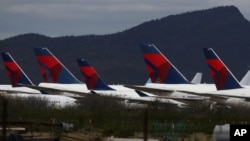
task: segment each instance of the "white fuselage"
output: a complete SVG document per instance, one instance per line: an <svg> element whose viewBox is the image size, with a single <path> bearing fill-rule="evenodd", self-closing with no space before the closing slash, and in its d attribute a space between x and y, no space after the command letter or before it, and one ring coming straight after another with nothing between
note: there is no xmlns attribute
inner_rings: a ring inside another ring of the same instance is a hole
<svg viewBox="0 0 250 141"><path fill-rule="evenodd" d="M76 101L76 99L69 97L57 95L38 94L32 94L16 93L9 93L5 94L1 94L2 96L7 97L18 98L16 99L21 98L37 98L42 100L46 100L48 102L48 106L52 106L56 108L63 108L69 106L77 106Z"/></svg>
<svg viewBox="0 0 250 141"><path fill-rule="evenodd" d="M37 90L31 88L25 87L12 87L12 85L0 85L0 90L1 92L12 93L33 93L40 94L41 92Z"/></svg>

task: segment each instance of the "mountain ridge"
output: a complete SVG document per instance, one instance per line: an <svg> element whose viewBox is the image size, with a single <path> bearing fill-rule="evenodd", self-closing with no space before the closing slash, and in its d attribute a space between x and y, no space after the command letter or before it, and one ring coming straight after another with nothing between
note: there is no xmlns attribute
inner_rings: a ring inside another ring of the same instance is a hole
<svg viewBox="0 0 250 141"><path fill-rule="evenodd" d="M148 21L123 31L105 35L89 35L73 36L51 37L34 33L20 35L0 41L0 48L5 51L9 51L31 79L36 83L41 82L41 76L39 72L37 62L31 59L34 55L32 47L48 47L77 77L79 80L83 80L75 60L76 58L83 57L89 61L97 70L107 83L118 83L143 84L148 78L143 60L139 48L139 44L144 43L154 43L186 77L190 80L196 71L200 71L204 73L205 80L209 80L208 69L203 55L202 48L207 47L213 47L225 62L239 78L247 71L248 63L241 60L250 60L247 54L250 49L250 41L248 41L250 34L250 24L235 6L222 6L209 9L193 11L175 15L171 15L158 19ZM0 83L8 83L4 68L1 64L0 69L0 75L2 79ZM235 55L243 57L235 59ZM237 47L238 55L234 50ZM239 51L239 46L242 50Z"/></svg>

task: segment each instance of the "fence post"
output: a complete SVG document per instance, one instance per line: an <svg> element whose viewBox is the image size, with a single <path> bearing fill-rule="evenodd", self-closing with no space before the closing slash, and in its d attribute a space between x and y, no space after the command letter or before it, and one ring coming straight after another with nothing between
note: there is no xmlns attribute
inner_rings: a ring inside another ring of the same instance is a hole
<svg viewBox="0 0 250 141"><path fill-rule="evenodd" d="M143 131L144 135L144 141L147 141L148 135L148 114L146 109L144 112L144 133Z"/></svg>

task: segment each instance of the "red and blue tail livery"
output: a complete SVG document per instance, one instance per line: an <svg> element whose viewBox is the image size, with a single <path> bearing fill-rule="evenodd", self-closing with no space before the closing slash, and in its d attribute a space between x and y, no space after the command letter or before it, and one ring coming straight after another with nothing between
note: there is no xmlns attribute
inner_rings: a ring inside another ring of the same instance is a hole
<svg viewBox="0 0 250 141"><path fill-rule="evenodd" d="M158 83L175 84L184 84L189 83L188 81L175 67L157 48L155 45L151 44L143 44L141 45L140 45L142 53L143 56L146 64L146 68L148 72L150 78L153 83L160 82Z"/></svg>
<svg viewBox="0 0 250 141"><path fill-rule="evenodd" d="M36 58L38 62L40 71L44 82L58 83L65 84L76 84L81 83L63 64L46 48L34 48L35 54L36 54Z"/></svg>
<svg viewBox="0 0 250 141"><path fill-rule="evenodd" d="M213 79L215 84L217 88L217 90L221 90L232 89L241 88L241 87L238 81L223 62L214 51L212 48L205 48L203 49L206 59L209 69L210 74Z"/></svg>
<svg viewBox="0 0 250 141"><path fill-rule="evenodd" d="M8 52L2 52L2 57L6 71L10 81L11 81L11 83L13 87L17 87L19 83L20 84L24 84L33 85L33 83L31 81L26 75L23 71L19 66Z"/></svg>
<svg viewBox="0 0 250 141"><path fill-rule="evenodd" d="M100 77L92 66L90 66L88 62L85 59L81 58L82 59L77 59L78 64L80 68L80 70L83 76L83 79L87 86L89 90L115 90L111 88L100 78Z"/></svg>

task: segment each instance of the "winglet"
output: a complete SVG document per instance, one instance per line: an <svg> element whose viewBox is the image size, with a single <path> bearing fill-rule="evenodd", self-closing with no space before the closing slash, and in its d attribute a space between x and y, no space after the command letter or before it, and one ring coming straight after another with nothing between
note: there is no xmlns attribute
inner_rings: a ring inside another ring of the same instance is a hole
<svg viewBox="0 0 250 141"><path fill-rule="evenodd" d="M63 64L46 48L42 47L44 48L34 48L35 54L36 54L36 58L38 62L40 71L42 75L43 80L46 82L58 83L67 84L76 84L81 83Z"/></svg>
<svg viewBox="0 0 250 141"><path fill-rule="evenodd" d="M152 82L150 78L145 82L145 85L150 84L148 83L152 83Z"/></svg>
<svg viewBox="0 0 250 141"><path fill-rule="evenodd" d="M246 74L244 76L240 82L241 85L244 85L249 86L250 84L250 70L248 70Z"/></svg>
<svg viewBox="0 0 250 141"><path fill-rule="evenodd" d="M202 79L202 73L198 72L197 72L193 78L191 82L191 83L196 84L200 84Z"/></svg>
<svg viewBox="0 0 250 141"><path fill-rule="evenodd" d="M221 90L232 89L241 88L241 86L238 81L235 77L223 62L214 51L212 48L205 48L203 49L206 59L209 69L210 74L213 79L215 84L217 88L217 90Z"/></svg>
<svg viewBox="0 0 250 141"><path fill-rule="evenodd" d="M87 61L86 60L82 58L83 59L77 59L78 64L80 68L80 70L83 76L83 79L87 86L89 90L115 90L113 89L106 84L100 77L93 67L89 65Z"/></svg>
<svg viewBox="0 0 250 141"><path fill-rule="evenodd" d="M6 52L2 52L2 58L4 63L4 67L5 66L8 77L13 87L21 86L18 84L23 83L21 84L35 85L32 82L23 71L20 67L15 61L10 54L11 53Z"/></svg>
<svg viewBox="0 0 250 141"><path fill-rule="evenodd" d="M143 44L141 45L140 45L142 53L143 56L145 61L147 70L152 82L154 83L159 81L160 83L177 84L182 84L189 83L187 79L183 76L171 62L159 51L155 45L151 44Z"/></svg>

